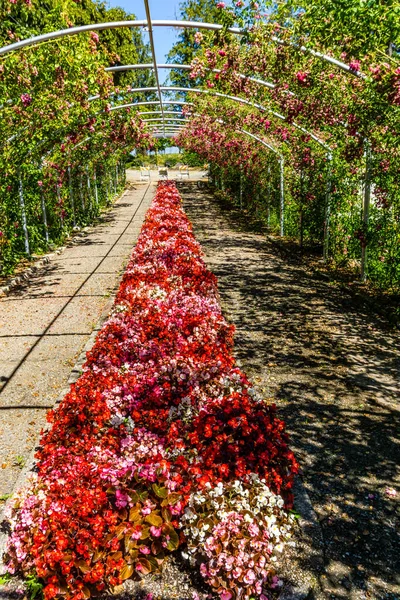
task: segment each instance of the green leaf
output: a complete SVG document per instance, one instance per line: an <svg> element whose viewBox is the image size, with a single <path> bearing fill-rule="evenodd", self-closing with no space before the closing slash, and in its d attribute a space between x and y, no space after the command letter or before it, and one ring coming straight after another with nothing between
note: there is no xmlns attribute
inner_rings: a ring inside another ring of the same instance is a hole
<svg viewBox="0 0 400 600"><path fill-rule="evenodd" d="M146 516L145 520L149 523L154 526L159 527L163 524L163 519L159 515L154 512L152 512L152 513L147 516Z"/></svg>
<svg viewBox="0 0 400 600"><path fill-rule="evenodd" d="M161 498L166 498L168 494L168 490L164 487L160 487L155 484L152 485L153 490L156 495L157 496Z"/></svg>

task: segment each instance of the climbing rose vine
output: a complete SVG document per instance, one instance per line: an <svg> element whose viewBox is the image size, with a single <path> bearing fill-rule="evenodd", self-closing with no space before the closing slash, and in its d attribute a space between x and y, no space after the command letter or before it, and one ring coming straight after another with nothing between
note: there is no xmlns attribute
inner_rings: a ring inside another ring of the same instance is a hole
<svg viewBox="0 0 400 600"><path fill-rule="evenodd" d="M7 514L12 532L8 543L7 562L10 573L35 574L45 581L44 596L46 600L60 596L80 600L98 592L158 570L168 554L181 548L193 562L200 560L202 576L226 600L240 593L244 598L261 594L277 580L269 557L290 536L290 519L285 509L292 507L292 483L298 466L288 444L284 423L276 417L276 408L259 397L242 371L236 366L232 354L234 328L222 316L215 277L207 268L173 182L160 184L119 289L111 315L100 332L79 378L58 408L47 415L51 426L43 435L37 457L37 473L17 495Z"/></svg>

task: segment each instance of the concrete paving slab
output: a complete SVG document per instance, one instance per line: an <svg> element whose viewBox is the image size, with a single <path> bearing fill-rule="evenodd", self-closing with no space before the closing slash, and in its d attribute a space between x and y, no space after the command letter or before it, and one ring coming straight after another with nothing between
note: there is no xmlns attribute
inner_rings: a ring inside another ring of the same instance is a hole
<svg viewBox="0 0 400 600"><path fill-rule="evenodd" d="M126 233L121 237L120 244L123 245L131 245L131 247L133 247L136 241L138 234L137 232L132 232L130 233Z"/></svg>
<svg viewBox="0 0 400 600"><path fill-rule="evenodd" d="M108 231L106 232L97 232L91 239L93 243L103 245L109 244L110 245L117 243L120 236L120 234L118 233L108 233Z"/></svg>
<svg viewBox="0 0 400 600"><path fill-rule="evenodd" d="M68 261L75 258L79 259L84 258L101 258L107 255L112 244L103 245L96 244L96 245L81 243L77 244L77 245L67 248L65 252L59 256L55 262L58 264L62 264L66 261Z"/></svg>
<svg viewBox="0 0 400 600"><path fill-rule="evenodd" d="M120 276L118 272L111 276L109 273L103 273L99 272L92 275L79 291L78 296L103 296L110 293L115 288L117 284L120 279ZM119 256L120 261L122 266L123 257Z"/></svg>
<svg viewBox="0 0 400 600"><path fill-rule="evenodd" d="M133 248L131 244L119 244L113 248L108 255L109 257L116 256L130 256L132 252Z"/></svg>
<svg viewBox="0 0 400 600"><path fill-rule="evenodd" d="M72 299L59 316L54 324L49 328L48 334L85 334L90 335L94 328L97 322L99 314L103 312L107 304L109 299L105 297L79 296Z"/></svg>
<svg viewBox="0 0 400 600"><path fill-rule="evenodd" d="M111 246L110 244L107 244L107 251L104 256L87 256L83 253L85 252L82 248L81 251L80 257L66 258L58 263L61 272L65 273L74 274L86 273L88 274L92 273L101 262L106 254L110 250Z"/></svg>
<svg viewBox="0 0 400 600"><path fill-rule="evenodd" d="M4 337L0 338L0 389L1 389L16 367L22 360L39 338L39 336L27 336L15 337L11 336L9 337Z"/></svg>
<svg viewBox="0 0 400 600"><path fill-rule="evenodd" d="M65 273L62 267L54 265L54 270L49 273L46 272L31 279L30 283L21 292L20 298L36 298L59 297L68 297L72 296L88 277L88 273Z"/></svg>
<svg viewBox="0 0 400 600"><path fill-rule="evenodd" d="M37 441L37 432L42 428L45 423L45 417L47 410L43 408L29 409L0 409L0 497L11 492L14 484L19 475L21 469L24 465L27 456L31 453L35 446Z"/></svg>
<svg viewBox="0 0 400 600"><path fill-rule="evenodd" d="M121 271L126 265L126 260L120 256L112 256L110 257L106 257L100 265L96 268L96 273L111 273L115 271Z"/></svg>
<svg viewBox="0 0 400 600"><path fill-rule="evenodd" d="M73 366L87 339L87 335L62 335L60 336L46 336L41 339L20 367L1 396L1 406L28 406L40 406L49 407L55 403L62 383L66 381Z"/></svg>
<svg viewBox="0 0 400 600"><path fill-rule="evenodd" d="M7 297L0 300L0 336L25 335L41 335L50 324L65 304L65 299L61 298L35 298L21 299L17 297Z"/></svg>

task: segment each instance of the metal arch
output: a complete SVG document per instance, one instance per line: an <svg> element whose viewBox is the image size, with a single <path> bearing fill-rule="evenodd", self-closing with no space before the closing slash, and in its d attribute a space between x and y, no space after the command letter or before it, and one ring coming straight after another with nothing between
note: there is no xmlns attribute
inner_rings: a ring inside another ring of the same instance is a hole
<svg viewBox="0 0 400 600"><path fill-rule="evenodd" d="M213 92L209 90L194 88L188 88L172 86L161 86L161 91L178 91L188 93L202 93L231 100L236 102L256 108L264 112L267 112L279 119L286 122L286 117L259 104L251 102L239 97L227 95L219 92ZM309 136L327 151L332 152L332 149L315 135L294 122L289 125L291 125ZM125 93L138 93L150 91L157 91L157 88L153 87L147 87L143 88L132 88ZM89 100L97 99L97 96L89 98Z"/></svg>
<svg viewBox="0 0 400 600"><path fill-rule="evenodd" d="M107 72L120 72L128 70L132 70L149 69L154 68L153 64L149 63L145 63L141 64L138 64L131 65L122 65L109 67L104 70ZM257 84L261 85L270 89L275 89L276 85L270 82L260 79L252 77L239 73L239 77L244 80L247 80ZM166 63L164 64L157 64L157 69L174 69L191 70L191 65L175 63ZM216 73L222 73L221 69L205 69ZM292 92L287 92L291 95L295 94Z"/></svg>
<svg viewBox="0 0 400 600"><path fill-rule="evenodd" d="M143 102L139 102L126 104L122 105L118 105L110 108L110 111L118 110L123 108L127 108L139 106L152 105L158 105L161 103L158 101L145 101ZM193 103L189 103L184 101L173 101L163 100L163 104L182 105L193 105Z"/></svg>
<svg viewBox="0 0 400 600"><path fill-rule="evenodd" d="M159 118L141 119L142 122L146 123L154 121L160 121L160 120L166 125L169 123L166 123L162 115L160 119L160 116ZM168 118L168 121L173 122L183 122L182 119L175 118L175 119L171 117L172 118Z"/></svg>
<svg viewBox="0 0 400 600"><path fill-rule="evenodd" d="M288 43L281 39L276 36L272 36L271 40L279 45L289 45L298 49L302 52L310 54L315 57L325 61L341 69L350 74L362 79L366 79L366 75L359 71L356 71L350 67L351 66L330 56L320 52L304 46L299 46L293 43Z"/></svg>
<svg viewBox="0 0 400 600"><path fill-rule="evenodd" d="M174 115L178 116L184 114L180 111L165 111L164 109L164 113L160 110L156 110L158 111L145 111L136 113L136 114L141 115L161 114L168 114Z"/></svg>
<svg viewBox="0 0 400 600"><path fill-rule="evenodd" d="M66 29L51 32L16 42L0 48L0 56L19 49L29 46L38 45L39 43L85 32L122 28L126 28L141 27L145 28L149 25L147 20L136 20L132 21L120 21L100 23L73 27ZM169 20L152 20L151 27L166 27L187 28L204 29L218 31L222 30L223 26L218 24L193 21ZM242 35L243 33L241 29L232 27L226 30L233 34Z"/></svg>
<svg viewBox="0 0 400 600"><path fill-rule="evenodd" d="M157 60L155 50L153 34L151 14L150 11L149 0L144 0L149 36L150 45L153 61L153 66L156 82L159 99L162 113L163 117L163 124L165 127L164 118L164 111L162 94L160 85L158 68L157 67Z"/></svg>
<svg viewBox="0 0 400 600"><path fill-rule="evenodd" d="M239 129L241 130L236 130L247 135L252 138L253 138L268 148L275 153L281 158L279 159L284 159L281 153L276 149L272 146L263 140L259 137L245 130Z"/></svg>
<svg viewBox="0 0 400 600"><path fill-rule="evenodd" d="M148 26L148 21L142 20L136 20L134 21L121 21L93 24L75 27L51 32L16 42L0 48L0 56L25 47L36 45L42 42L90 31L123 28L144 27ZM151 27L169 27L203 29L217 31L221 31L224 27L218 24L192 21L168 20L151 20ZM292 44L294 47L298 47L303 53L309 53L315 57L330 63L334 65L348 73L361 78L366 78L361 72L352 70L349 65L320 52L305 47ZM231 27L226 31L238 35L243 35L243 31L239 28ZM286 45L284 41L274 35L271 40L279 45Z"/></svg>

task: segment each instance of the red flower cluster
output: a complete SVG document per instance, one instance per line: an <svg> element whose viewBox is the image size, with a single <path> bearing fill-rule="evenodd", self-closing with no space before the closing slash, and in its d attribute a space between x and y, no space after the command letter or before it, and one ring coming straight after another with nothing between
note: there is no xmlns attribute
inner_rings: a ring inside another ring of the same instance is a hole
<svg viewBox="0 0 400 600"><path fill-rule="evenodd" d="M283 422L276 418L276 409L258 398L246 377L233 363L233 327L228 325L221 312L215 276L207 268L173 182L160 183L119 290L111 316L102 328L88 357L81 376L57 409L49 414L51 429L43 435L37 457L38 475L28 488L20 493L10 514L12 533L8 546L9 568L12 572L35 573L46 581L45 600L61 595L80 600L131 577L139 576L158 569L167 552L174 551L185 538L179 533L180 517L192 494L201 488L255 473L264 479L273 492L283 496L288 506L292 503L291 487L297 464L288 446Z"/></svg>

